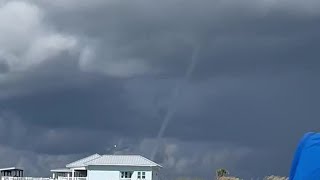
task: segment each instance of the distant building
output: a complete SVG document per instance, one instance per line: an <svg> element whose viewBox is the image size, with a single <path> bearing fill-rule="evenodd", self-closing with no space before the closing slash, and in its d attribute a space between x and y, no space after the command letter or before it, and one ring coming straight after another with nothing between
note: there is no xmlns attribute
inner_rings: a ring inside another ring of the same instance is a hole
<svg viewBox="0 0 320 180"><path fill-rule="evenodd" d="M7 168L1 168L0 171L0 180L51 180L50 178L36 177L26 177L24 176L24 172L23 168L11 167Z"/></svg>
<svg viewBox="0 0 320 180"><path fill-rule="evenodd" d="M23 177L23 174L24 172L22 168L12 167L8 167L10 168L1 168L0 171L0 176L2 180L2 177Z"/></svg>
<svg viewBox="0 0 320 180"><path fill-rule="evenodd" d="M142 156L138 155L104 155L94 154L66 165L66 167L64 168L55 169L51 170L53 179L62 180L103 180L101 179L110 180L159 180L159 173L161 166L158 164Z"/></svg>

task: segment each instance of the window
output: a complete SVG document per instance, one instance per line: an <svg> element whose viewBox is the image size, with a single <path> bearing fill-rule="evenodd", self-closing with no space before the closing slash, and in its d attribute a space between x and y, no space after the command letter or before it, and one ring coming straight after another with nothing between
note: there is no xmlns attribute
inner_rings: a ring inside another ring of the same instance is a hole
<svg viewBox="0 0 320 180"><path fill-rule="evenodd" d="M126 172L121 172L121 178L124 179L130 179L132 176L133 172L125 171Z"/></svg>
<svg viewBox="0 0 320 180"><path fill-rule="evenodd" d="M145 172L138 172L137 175L137 179L145 179L146 177L146 176Z"/></svg>

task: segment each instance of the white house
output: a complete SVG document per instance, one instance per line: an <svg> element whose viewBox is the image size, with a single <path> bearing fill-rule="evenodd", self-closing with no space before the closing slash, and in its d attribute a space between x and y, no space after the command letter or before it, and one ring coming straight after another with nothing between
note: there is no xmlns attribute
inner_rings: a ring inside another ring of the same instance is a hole
<svg viewBox="0 0 320 180"><path fill-rule="evenodd" d="M8 168L1 168L0 171L0 177L23 177L23 168L19 167L21 168L14 167L10 167Z"/></svg>
<svg viewBox="0 0 320 180"><path fill-rule="evenodd" d="M161 167L160 165L142 156L138 155L104 155L94 154L66 165L66 168L56 169L50 171L53 173L53 179L64 180L159 180L159 171Z"/></svg>
<svg viewBox="0 0 320 180"><path fill-rule="evenodd" d="M7 168L1 168L0 171L0 180L50 180L50 178L34 177L26 177L24 176L24 172L23 168L19 167L11 167Z"/></svg>

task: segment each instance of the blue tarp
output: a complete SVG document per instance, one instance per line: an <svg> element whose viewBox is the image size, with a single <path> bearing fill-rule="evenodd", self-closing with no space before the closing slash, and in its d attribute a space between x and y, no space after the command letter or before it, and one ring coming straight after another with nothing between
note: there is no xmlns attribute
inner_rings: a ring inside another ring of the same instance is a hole
<svg viewBox="0 0 320 180"><path fill-rule="evenodd" d="M293 159L291 168L290 173L289 180L320 180L320 133L309 132L311 133L306 133L300 141L299 143Z"/></svg>

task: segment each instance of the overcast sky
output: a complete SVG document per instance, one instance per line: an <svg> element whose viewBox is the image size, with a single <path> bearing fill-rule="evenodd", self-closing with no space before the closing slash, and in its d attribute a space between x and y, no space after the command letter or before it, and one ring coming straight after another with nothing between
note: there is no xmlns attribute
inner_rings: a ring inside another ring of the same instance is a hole
<svg viewBox="0 0 320 180"><path fill-rule="evenodd" d="M319 126L320 74L320 0L182 0L54 0L15 1L0 0L0 167L16 165L25 167L26 174L35 176L48 175L51 168L59 168L78 158L95 153L110 153L110 149L114 144L118 145L118 153L140 154L150 158L156 143L156 138L168 109L174 102L177 110L164 132L164 136L155 158L156 162L164 165L165 176L171 178L181 176L213 178L215 168L227 168L233 175L245 177L260 177L271 174L288 175L291 159L299 138L308 131L317 131ZM175 87L183 81L193 56L196 60L196 66L188 81L183 85L175 102L173 97Z"/></svg>

